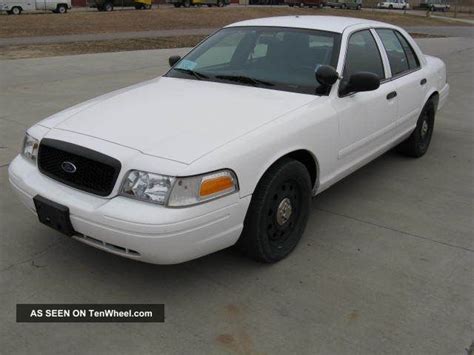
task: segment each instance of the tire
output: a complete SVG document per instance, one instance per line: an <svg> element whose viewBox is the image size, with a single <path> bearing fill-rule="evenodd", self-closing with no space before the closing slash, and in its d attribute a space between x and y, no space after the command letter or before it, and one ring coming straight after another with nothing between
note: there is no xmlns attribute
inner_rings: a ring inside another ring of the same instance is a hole
<svg viewBox="0 0 474 355"><path fill-rule="evenodd" d="M341 7L341 9L346 9L347 5L346 7L346 4L342 4Z"/></svg>
<svg viewBox="0 0 474 355"><path fill-rule="evenodd" d="M393 5L389 5L388 8L388 9L392 10L393 9Z"/></svg>
<svg viewBox="0 0 474 355"><path fill-rule="evenodd" d="M183 5L185 8L190 8L191 4L191 0L184 0Z"/></svg>
<svg viewBox="0 0 474 355"><path fill-rule="evenodd" d="M403 5L402 10L406 10L406 6L404 6Z"/></svg>
<svg viewBox="0 0 474 355"><path fill-rule="evenodd" d="M258 261L269 263L277 262L288 256L294 249L300 240L305 228L309 214L311 201L311 179L306 167L300 162L285 157L272 166L263 176L254 193L244 221L244 228L238 244L241 250L250 257Z"/></svg>
<svg viewBox="0 0 474 355"><path fill-rule="evenodd" d="M301 8L304 8L305 6L305 5L302 1L301 4L300 2L298 6Z"/></svg>
<svg viewBox="0 0 474 355"><path fill-rule="evenodd" d="M220 8L224 7L225 4L223 0L218 0L217 3L217 7L221 7Z"/></svg>
<svg viewBox="0 0 474 355"><path fill-rule="evenodd" d="M397 147L398 152L411 157L418 158L424 155L427 151L431 140L434 127L434 123L436 107L435 101L433 99L429 99L423 108L421 113L418 119L416 127L410 136Z"/></svg>
<svg viewBox="0 0 474 355"><path fill-rule="evenodd" d="M113 4L110 2L106 2L103 6L103 10L107 12L109 12L113 11Z"/></svg>
<svg viewBox="0 0 474 355"><path fill-rule="evenodd" d="M10 14L15 15L20 15L22 11L22 8L17 6L13 7L10 11Z"/></svg>
<svg viewBox="0 0 474 355"><path fill-rule="evenodd" d="M325 4L321 3L317 6L321 9L325 6L323 5Z"/></svg>
<svg viewBox="0 0 474 355"><path fill-rule="evenodd" d="M67 9L66 5L58 5L57 8L56 12L60 14L64 14L67 13Z"/></svg>
<svg viewBox="0 0 474 355"><path fill-rule="evenodd" d="M294 4L289 4L289 7L294 7Z"/></svg>
<svg viewBox="0 0 474 355"><path fill-rule="evenodd" d="M359 3L356 8L356 10L361 10L362 7Z"/></svg>
<svg viewBox="0 0 474 355"><path fill-rule="evenodd" d="M181 7L181 3L174 3L174 7L176 8L180 8Z"/></svg>

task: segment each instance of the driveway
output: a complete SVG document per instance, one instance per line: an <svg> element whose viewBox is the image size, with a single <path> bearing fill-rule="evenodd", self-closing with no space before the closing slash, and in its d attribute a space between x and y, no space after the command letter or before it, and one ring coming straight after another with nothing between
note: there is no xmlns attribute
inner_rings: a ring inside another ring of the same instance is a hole
<svg viewBox="0 0 474 355"><path fill-rule="evenodd" d="M187 50L160 50L20 60L0 61L0 336L1 354L43 353L52 354L96 353L101 354L159 353L176 354L266 353L273 354L366 354L370 353L463 354L473 340L474 329L473 284L474 274L473 211L474 189L472 95L474 88L474 40L462 38L418 39L425 52L441 56L447 63L451 95L446 107L438 114L432 144L426 157L414 160L389 152L345 179L314 199L308 226L299 246L289 258L275 265L262 265L246 259L233 250L226 250L182 265L158 266L136 262L105 253L60 235L37 222L35 217L21 205L8 186L7 166L19 149L25 129L42 118L85 99L159 75L165 71L167 56ZM162 324L24 324L15 322L16 303L165 303L166 322Z"/></svg>

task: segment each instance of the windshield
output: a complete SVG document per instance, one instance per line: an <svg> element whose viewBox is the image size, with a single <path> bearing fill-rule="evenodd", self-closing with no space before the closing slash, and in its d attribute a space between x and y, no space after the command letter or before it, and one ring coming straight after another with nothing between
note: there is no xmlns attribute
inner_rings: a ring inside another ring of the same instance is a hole
<svg viewBox="0 0 474 355"><path fill-rule="evenodd" d="M230 27L221 30L204 41L174 66L165 76L171 77L231 83L238 85L246 85L278 90L312 94L327 94L327 88L321 88L315 78L315 71L320 64L336 66L339 52L340 40L340 34L323 31L275 27Z"/></svg>

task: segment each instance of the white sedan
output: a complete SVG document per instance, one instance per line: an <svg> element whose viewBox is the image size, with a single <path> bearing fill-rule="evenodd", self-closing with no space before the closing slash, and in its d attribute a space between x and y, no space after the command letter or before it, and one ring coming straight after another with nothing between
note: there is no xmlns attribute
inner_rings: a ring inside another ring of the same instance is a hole
<svg viewBox="0 0 474 355"><path fill-rule="evenodd" d="M161 77L93 99L42 120L27 131L22 152L9 166L10 182L22 201L36 214L41 222L84 243L123 256L152 263L169 264L187 261L237 244L247 255L264 262L276 262L290 255L302 237L310 212L311 198L393 147L413 158L426 154L432 136L436 112L445 102L449 92L445 65L440 59L423 54L413 40L403 29L384 23L352 18L316 16L291 16L244 21L227 26L206 39L183 58L170 57L172 68Z"/></svg>
<svg viewBox="0 0 474 355"><path fill-rule="evenodd" d="M404 9L409 9L410 7L409 3L404 0L387 0L385 1L384 1L377 3L377 7L379 8L392 9L401 9L406 10Z"/></svg>

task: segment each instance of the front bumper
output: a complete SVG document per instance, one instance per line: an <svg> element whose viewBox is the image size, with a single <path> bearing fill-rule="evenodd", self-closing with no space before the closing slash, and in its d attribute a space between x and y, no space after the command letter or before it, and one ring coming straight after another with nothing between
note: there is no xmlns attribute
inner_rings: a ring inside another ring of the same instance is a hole
<svg viewBox="0 0 474 355"><path fill-rule="evenodd" d="M118 255L146 262L158 264L173 264L187 261L225 248L235 244L241 233L245 216L250 200L250 196L240 199L237 193L201 205L184 208L168 208L119 196L111 198L104 198L74 189L49 178L40 173L36 166L26 160L21 156L17 156L9 165L9 178L11 185L22 201L36 215L33 197L39 195L69 207L71 223L78 234L72 237L87 244Z"/></svg>

